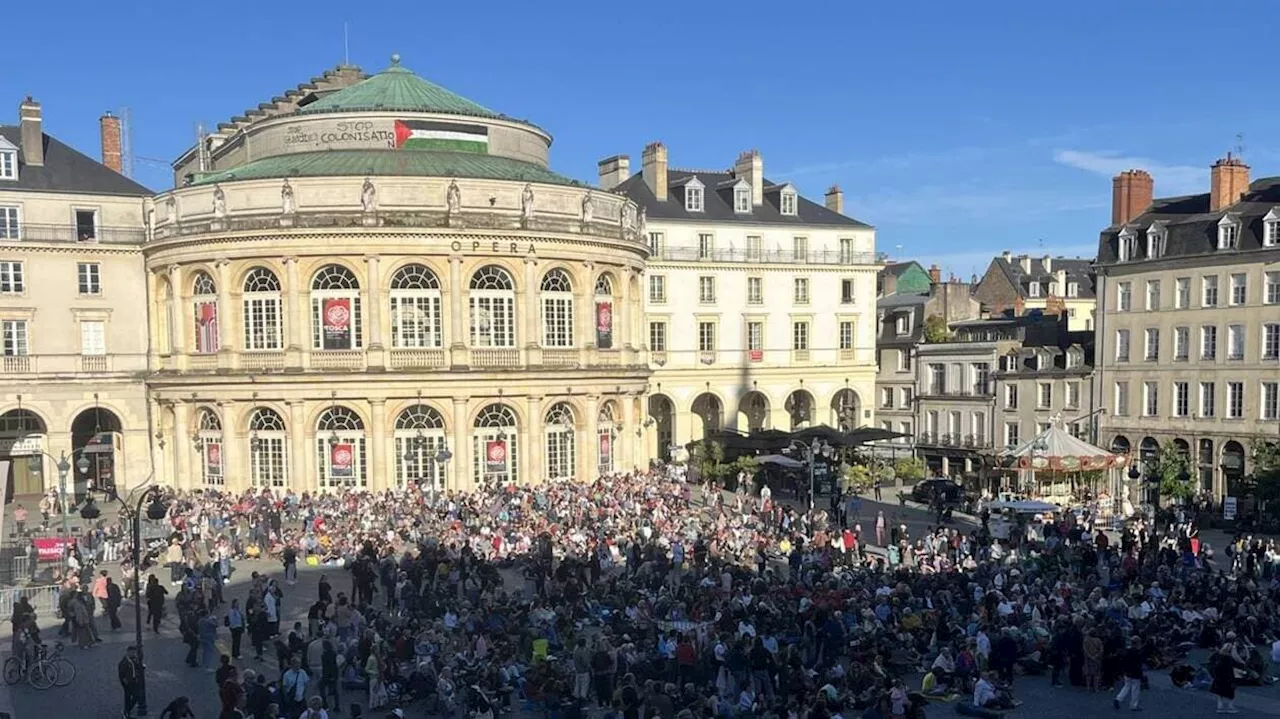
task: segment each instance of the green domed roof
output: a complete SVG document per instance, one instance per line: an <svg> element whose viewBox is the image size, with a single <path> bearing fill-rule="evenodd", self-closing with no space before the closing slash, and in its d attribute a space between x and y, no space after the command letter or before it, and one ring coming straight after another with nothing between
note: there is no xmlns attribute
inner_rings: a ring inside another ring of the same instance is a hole
<svg viewBox="0 0 1280 719"><path fill-rule="evenodd" d="M195 185L274 178L332 176L393 176L460 177L564 185L580 185L576 181L534 164L504 157L463 152L417 151L411 152L395 152L380 150L334 150L327 151L277 155L256 160L240 166L199 176L193 181Z"/></svg>
<svg viewBox="0 0 1280 719"><path fill-rule="evenodd" d="M392 111L441 113L498 119L504 116L435 84L425 80L399 64L399 54L391 56L392 65L384 70L354 85L343 89L298 110L298 114L315 114L333 112L371 111Z"/></svg>

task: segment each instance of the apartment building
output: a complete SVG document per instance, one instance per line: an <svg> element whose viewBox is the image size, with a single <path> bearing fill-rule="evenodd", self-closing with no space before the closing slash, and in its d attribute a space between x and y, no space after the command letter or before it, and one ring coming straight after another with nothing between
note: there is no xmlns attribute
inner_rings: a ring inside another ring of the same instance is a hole
<svg viewBox="0 0 1280 719"><path fill-rule="evenodd" d="M1009 314L1015 316L1038 310L1046 313L1066 315L1068 331L1093 331L1096 306L1095 282L1091 259L1023 255L1015 256L1007 251L992 260L975 290L975 296L992 315Z"/></svg>
<svg viewBox="0 0 1280 719"><path fill-rule="evenodd" d="M1098 260L1098 402L1108 410L1103 416L1101 441L1116 451L1131 451L1146 459L1168 443L1188 457L1201 488L1220 497L1242 494L1241 480L1250 472L1250 448L1257 441L1275 441L1280 434L1280 177L1250 181L1250 167L1229 154L1210 168L1206 193L1153 200L1153 179L1143 170L1129 170L1113 178L1112 223L1100 233Z"/></svg>

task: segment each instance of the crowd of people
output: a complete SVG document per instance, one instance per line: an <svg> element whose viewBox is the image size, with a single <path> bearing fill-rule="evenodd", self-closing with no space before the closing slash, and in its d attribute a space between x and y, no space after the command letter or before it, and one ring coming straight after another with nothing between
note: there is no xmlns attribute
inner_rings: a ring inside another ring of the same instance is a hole
<svg viewBox="0 0 1280 719"><path fill-rule="evenodd" d="M621 719L719 717L912 717L930 702L955 701L976 712L1015 707L1017 676L1040 673L1089 691L1112 689L1117 707L1140 708L1147 670L1169 668L1176 683L1207 688L1219 697L1219 712L1230 713L1237 683L1270 681L1267 661L1280 634L1273 548L1251 539L1228 549L1227 572L1213 569L1192 523L1134 520L1115 541L1083 515L1064 514L1036 529L999 541L983 526L966 531L941 524L912 536L901 516L860 516L860 502L834 502L835 512L801 512L744 483L735 493L701 492L674 466L657 466L648 471L526 486L495 486L468 493L411 490L317 495L257 491L236 495L208 492L175 494L169 501L169 541L148 554L146 587L122 589L146 603L151 630L165 633L165 608L173 606L190 665L214 670L222 716L323 719L344 710L355 717L365 705L380 718L412 706L432 714L491 716L508 710L535 709L571 719L588 714ZM281 608L302 564L323 575L303 619L291 624ZM223 596L244 559L268 558L283 566L282 579L252 572L244 600ZM119 664L129 712L135 667L127 655ZM1195 647L1213 650L1205 668L1183 662ZM219 656L216 641L230 636L230 654ZM72 607L70 631L79 631L81 612ZM97 581L85 591L67 593L97 597Z"/></svg>

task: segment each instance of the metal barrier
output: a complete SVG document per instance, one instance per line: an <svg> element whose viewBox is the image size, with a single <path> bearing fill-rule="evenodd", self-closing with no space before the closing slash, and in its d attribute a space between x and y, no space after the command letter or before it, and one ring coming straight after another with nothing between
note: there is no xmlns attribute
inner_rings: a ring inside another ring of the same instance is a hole
<svg viewBox="0 0 1280 719"><path fill-rule="evenodd" d="M53 585L45 585L20 588L7 588L0 591L0 617L12 617L13 608L20 598L25 596L41 620L55 617L58 606L58 600L60 593L60 587Z"/></svg>

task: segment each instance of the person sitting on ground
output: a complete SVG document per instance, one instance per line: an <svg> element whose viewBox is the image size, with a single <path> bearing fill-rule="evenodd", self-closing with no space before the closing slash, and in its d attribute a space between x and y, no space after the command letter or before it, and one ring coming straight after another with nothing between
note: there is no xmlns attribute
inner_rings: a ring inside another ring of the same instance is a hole
<svg viewBox="0 0 1280 719"><path fill-rule="evenodd" d="M988 673L982 673L975 685L972 700L974 706L980 708L1000 710L1013 708L1017 705L1009 691L998 689L990 680Z"/></svg>

